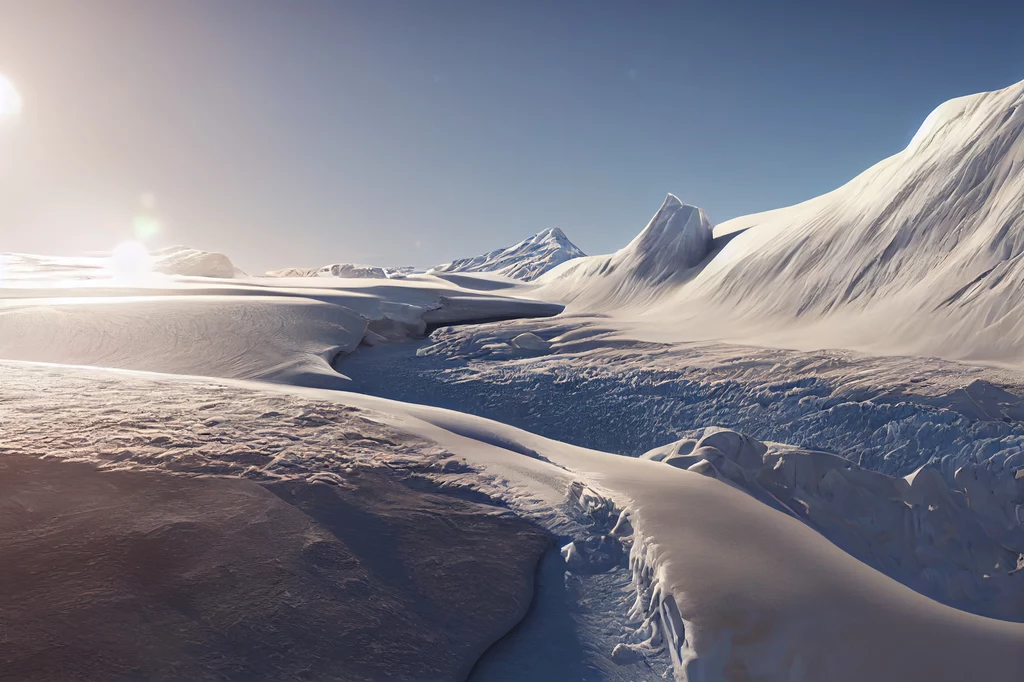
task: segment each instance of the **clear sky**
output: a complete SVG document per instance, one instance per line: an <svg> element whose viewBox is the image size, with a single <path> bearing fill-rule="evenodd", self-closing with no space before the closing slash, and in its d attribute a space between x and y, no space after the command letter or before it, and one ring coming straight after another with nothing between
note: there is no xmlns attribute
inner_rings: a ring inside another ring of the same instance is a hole
<svg viewBox="0 0 1024 682"><path fill-rule="evenodd" d="M627 2L621 1L279 0L0 0L0 69L19 89L24 106L18 121L0 122L0 251L67 253L109 248L132 235L134 217L147 214L162 225L152 245L183 244L227 253L246 270L343 262L429 265L507 245L547 227L559 226L587 253L609 252L629 241L669 192L703 208L714 222L803 200L838 186L868 166L903 147L932 108L949 97L1000 88L1024 78L1024 2L870 1Z"/></svg>

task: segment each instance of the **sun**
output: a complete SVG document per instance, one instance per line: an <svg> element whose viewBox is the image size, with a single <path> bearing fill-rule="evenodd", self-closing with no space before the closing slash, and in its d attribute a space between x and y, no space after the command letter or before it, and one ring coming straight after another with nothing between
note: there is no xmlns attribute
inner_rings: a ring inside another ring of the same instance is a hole
<svg viewBox="0 0 1024 682"><path fill-rule="evenodd" d="M114 279L124 282L135 282L145 279L151 275L152 269L152 260L146 248L140 241L128 241L117 245L111 253L108 261L107 268L109 275Z"/></svg>
<svg viewBox="0 0 1024 682"><path fill-rule="evenodd" d="M0 121L8 119L14 119L19 116L22 108L22 99L15 85L6 77L0 73Z"/></svg>

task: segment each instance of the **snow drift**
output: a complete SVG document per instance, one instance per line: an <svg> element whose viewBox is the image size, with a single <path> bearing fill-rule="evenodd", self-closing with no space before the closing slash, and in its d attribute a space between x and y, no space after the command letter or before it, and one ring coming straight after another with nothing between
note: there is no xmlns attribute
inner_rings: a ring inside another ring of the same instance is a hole
<svg viewBox="0 0 1024 682"><path fill-rule="evenodd" d="M431 269L430 273L473 272L483 272L494 273L521 280L533 280L549 270L567 261L585 256L583 252L571 242L559 228L550 228L543 231L510 247L499 249L477 257L460 259Z"/></svg>
<svg viewBox="0 0 1024 682"><path fill-rule="evenodd" d="M1018 506L1024 503L1024 480L1005 479L999 486L978 465L967 465L958 470L953 487L947 485L938 469L923 467L905 477L893 477L865 469L838 455L771 443L763 443L731 430L709 427L699 439L684 439L650 451L641 457L716 478L747 493L776 510L800 520L860 560L917 591L956 608L1000 619L1024 621L1024 575L1019 570L1024 550L1024 532L1015 517Z"/></svg>

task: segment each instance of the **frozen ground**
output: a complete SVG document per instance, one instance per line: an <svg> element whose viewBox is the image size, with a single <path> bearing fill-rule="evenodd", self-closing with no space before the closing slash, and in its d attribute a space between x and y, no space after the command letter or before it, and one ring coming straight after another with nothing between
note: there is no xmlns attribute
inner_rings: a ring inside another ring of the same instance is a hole
<svg viewBox="0 0 1024 682"><path fill-rule="evenodd" d="M494 508L408 488L373 469L353 469L359 487L287 481L170 475L157 471L98 471L91 465L40 458L45 446L21 446L0 456L0 539L5 551L0 567L0 678L7 680L232 680L275 679L414 680L463 678L483 651L520 619L530 603L532 571L550 539L538 528ZM162 433L178 430L164 420Z"/></svg>
<svg viewBox="0 0 1024 682"><path fill-rule="evenodd" d="M723 476L764 500L794 494L801 502L783 506L862 560L923 593L962 609L1024 621L1024 574L1016 569L1024 546L1024 476L1024 428L1020 423L1020 398L993 383L1014 381L1013 372L906 358L869 358L846 353L814 354L703 344L659 345L612 338L583 322L557 319L440 329L428 341L369 348L342 361L341 367L359 390L403 401L418 402L495 419L564 442L636 456L681 438L699 438L707 425L726 426L761 439L798 446L805 462L813 449L834 452L851 461L838 470L855 478L823 493L818 479L844 459L820 455L810 482L768 480L778 462L749 464L750 476ZM936 479L938 501L922 503L924 509L943 510L927 519L914 517L895 483L923 468ZM930 534L943 539L932 550L938 563L918 551L921 539ZM832 505L838 495L843 502L820 519L820 494ZM538 337L533 349L521 349L515 344L524 334ZM775 491L767 496L746 478L757 479Z"/></svg>
<svg viewBox="0 0 1024 682"><path fill-rule="evenodd" d="M705 345L656 345L601 326L601 317L483 322L491 318L554 312L557 307L501 296L509 288L499 280L451 275L382 283L355 280L303 286L284 278L273 285L175 278L148 287L20 285L9 290L0 335L8 354L36 353L30 359L158 370L156 376L27 364L5 366L2 423L20 425L3 443L4 455L58 457L120 471L241 479L273 492L323 526L312 505L325 488L362 496L368 507L337 512L379 540L401 534L383 500L386 494L451 495L455 504L498 504L533 527L538 542L511 562L519 581L494 573L508 598L479 613L486 620L456 660L421 659L443 679L489 680L658 680L670 666L690 680L721 679L727 668L784 679L813 669L829 679L931 679L948 660L915 667L921 676L887 677L904 659L869 668L850 650L828 644L808 623L823 620L860 647L888 647L860 631L896 622L906 655L926 656L935 642L964 640L960 671L981 670L993 680L1017 678L1020 630L942 607L920 595L983 614L1021 620L1018 495L1014 476L998 476L1015 487L980 485L926 489L830 464L828 457L771 444L763 460L723 463L738 452L702 449L688 471L660 462L603 453L638 454L716 423L738 427L762 439L806 445L801 439L765 434L768 424L791 436L817 432L827 445L862 441L886 424L894 474L918 467L908 446L940 422L951 429L924 444L960 442L991 457L951 452L943 473L973 455L980 473L1009 473L1019 407L1013 394L985 384L1013 376L976 367L843 356L826 357ZM396 557L359 554L361 538L341 538L390 590ZM535 600L525 621L485 655L483 648L509 629L523 613L525 581L542 553ZM460 409L441 411L351 393L302 389L296 385L352 388ZM386 643L394 636L430 648L398 627L374 628L378 658L402 657ZM818 572L847 577L871 598L859 606ZM593 448L586 450L463 414L475 412ZM832 447L872 468L889 460ZM448 321L477 323L439 329L426 341L405 341ZM794 477L772 476L778 461L798 461ZM419 555L450 540L420 536ZM801 575L808 593L793 593L785 576ZM721 562L750 566L722 581ZM55 610L70 596L44 584ZM270 379L277 383L222 383L196 374L225 379ZM159 618L147 635L158 641L170 620ZM493 517L493 509L466 506L468 516ZM855 409L868 415L860 426L842 417ZM303 375L288 369L297 358L313 369ZM445 564L428 581L459 574ZM133 498L115 498L128 519ZM411 515L423 501L414 495L405 502ZM115 521L110 533L138 535ZM89 498L74 502L85 513L94 508ZM430 585L400 583L417 594ZM273 579L248 573L242 583ZM779 564L762 575L765 557ZM675 547L703 549L680 557ZM798 372L803 381L775 381ZM326 656L323 670L342 663ZM405 627L422 620L413 610ZM799 425L813 411L816 423ZM861 677L841 677L847 667Z"/></svg>
<svg viewBox="0 0 1024 682"><path fill-rule="evenodd" d="M805 524L707 476L659 462L579 449L479 418L347 393L249 383L209 384L193 380L34 365L2 365L5 389L3 422L31 425L8 438L4 456L48 456L122 471L176 471L177 475L216 474L301 491L299 508L309 514L317 497L335 488L358 488L364 469L402 473L426 481L437 490L484 493L556 533L585 527L572 516L591 519L587 531L562 549L569 571L584 574L619 569L627 557L635 603L619 624L617 659L634 668L627 680L651 672L644 654L665 651L689 680L720 679L741 674L779 679L888 680L972 679L1016 680L1024 669L1024 626L969 615L924 598L851 557ZM373 627L381 656L391 657L391 630ZM54 395L74 396L60 412L53 410ZM367 524L383 511L375 493ZM448 566L435 575L448 585Z"/></svg>
<svg viewBox="0 0 1024 682"><path fill-rule="evenodd" d="M904 475L929 462L951 476L962 465L981 462L1011 473L1022 466L1024 378L1017 372L922 358L866 356L839 350L808 353L706 342L658 344L631 339L608 319L559 317L548 320L526 320L439 329L426 341L364 349L340 362L339 368L354 380L356 389L405 400L422 401L502 420L562 441L634 455L689 434L689 430L713 423L741 430L757 438L840 452L863 465L884 473ZM533 347L521 348L523 334L537 337ZM525 392L535 399L522 401Z"/></svg>

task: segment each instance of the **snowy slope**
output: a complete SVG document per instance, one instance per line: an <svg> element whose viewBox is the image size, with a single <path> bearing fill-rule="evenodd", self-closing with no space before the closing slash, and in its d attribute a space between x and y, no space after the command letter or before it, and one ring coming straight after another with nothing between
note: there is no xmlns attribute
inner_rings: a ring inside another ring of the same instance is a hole
<svg viewBox="0 0 1024 682"><path fill-rule="evenodd" d="M489 272L527 281L535 279L542 274L562 263L586 255L573 244L559 228L550 228L512 246L487 253L477 257L460 259L447 264L437 266L429 272L436 273L459 272Z"/></svg>
<svg viewBox="0 0 1024 682"><path fill-rule="evenodd" d="M343 406L220 387L201 380L179 383L52 367L23 371L1 364L5 440L0 459L0 544L5 550L0 572L2 678L13 680L341 680L361 682L465 679L477 659L520 619L530 605L535 565L551 540L537 525L495 507L404 485L386 464L416 455L420 463L447 456L440 448L364 418L362 412Z"/></svg>
<svg viewBox="0 0 1024 682"><path fill-rule="evenodd" d="M1024 625L974 616L927 599L853 558L803 523L714 478L655 461L623 457L562 444L502 424L449 411L347 393L232 381L212 387L191 379L6 364L0 370L15 399L2 404L4 421L30 424L9 444L20 451L88 461L122 469L174 470L286 481L333 481L335 486L359 485L343 468L358 462L394 471L405 468L426 473L437 483L472 487L502 499L516 512L555 525L567 494L574 508L592 517L592 537L579 537L578 550L564 549L571 568L596 536L624 546L635 582L634 631L622 647L635 655L659 646L669 650L680 680L764 679L903 682L980 679L996 682L1017 682L1024 673ZM102 449L82 437L85 428L106 440ZM743 454L718 443L717 452L741 459ZM341 435L350 442L345 448L326 445ZM112 406L111 396L131 396L132 401ZM69 407L63 411L48 409L55 398ZM463 465L439 465L451 454ZM928 504L927 491L908 500ZM336 451L339 462L323 455Z"/></svg>
<svg viewBox="0 0 1024 682"><path fill-rule="evenodd" d="M711 338L802 348L841 347L1021 365L1024 359L1024 205L1024 81L999 91L958 98L939 106L925 121L906 149L882 161L838 189L798 205L731 220L717 226L709 260L694 271L686 258L676 258L671 276L649 278L646 264L624 263L619 254L561 266L543 277L540 295L573 302L571 309L584 312L632 302L637 332L644 338L668 340Z"/></svg>
<svg viewBox="0 0 1024 682"><path fill-rule="evenodd" d="M345 403L404 415L402 427L463 454L471 464L499 476L499 488L516 488L532 498L559 499L560 477L543 473L547 467L568 471L580 485L570 496L584 509L608 521L612 536L627 537L631 547L629 560L637 591L634 612L639 626L631 646L664 645L676 664L676 678L690 682L737 679L923 682L938 679L1019 680L1024 673L1024 626L970 615L927 599L859 562L796 519L770 509L752 497L705 476L656 462L616 456L557 443L499 423L444 410L384 401L377 398L345 396Z"/></svg>
<svg viewBox="0 0 1024 682"><path fill-rule="evenodd" d="M718 235L740 232L674 302L698 299L743 316L766 316L791 323L842 320L847 334L857 321L872 326L855 340L864 345L879 342L947 356L1013 362L1024 361L1024 328L1019 323L1022 302L1024 231L1024 82L999 91L959 98L941 105L929 116L906 149L872 167L837 190L797 206L729 221L718 227Z"/></svg>
<svg viewBox="0 0 1024 682"><path fill-rule="evenodd" d="M559 306L494 296L428 276L397 281L305 278L224 282L167 278L146 286L23 283L2 292L6 300L0 319L0 357L133 368L192 375L188 378L148 377L118 372L15 366L4 376L3 423L19 425L4 446L35 456L54 454L123 469L138 468L348 486L353 465L408 472L469 491L491 495L560 536L573 526L564 501L592 519L588 530L569 537L564 552L570 571L601 570L630 576L636 603L620 622L597 619L594 626L616 637L620 623L631 627L616 655L603 648L601 656L641 666L640 657L664 649L687 680L719 679L736 670L770 679L889 680L972 679L1017 681L1024 670L1022 626L973 616L935 603L856 560L816 532L831 529L774 511L749 495L790 493L827 517L855 516L871 558L889 573L893 556L906 563L904 573L953 603L980 581L975 571L1008 558L955 504L935 515L918 509L920 534L909 533L892 549L877 521L902 525L905 504L932 504L928 495L876 507L855 485L845 504L831 467L804 453L811 470L786 489L787 479L761 481L768 468L743 460L758 486L741 493L720 481L669 465L578 448L460 413L335 391L306 390L284 384L342 387L345 380L331 369L332 356L370 342L420 335L431 325L556 312ZM671 201L636 244L679 243L673 259L694 263L708 233L701 213ZM657 248L625 249L619 262L657 286L663 282ZM929 549L930 524L963 533L948 546L977 548L950 561L917 553ZM522 359L549 352L554 343L522 332L508 338L511 357ZM278 384L198 380L196 375L282 381ZM587 599L588 618L609 603ZM529 409L545 410L544 401L533 401ZM856 484L873 477L851 473ZM1002 577L988 589L1003 590Z"/></svg>
<svg viewBox="0 0 1024 682"><path fill-rule="evenodd" d="M300 278L222 280L156 276L125 285L106 279L74 280L67 275L74 263L55 273L46 267L36 276L26 273L7 287L0 286L0 354L2 358L284 382L325 387L342 386L348 381L331 367L337 357L364 345L423 336L431 327L462 322L557 314L562 306L470 290L433 277L415 280Z"/></svg>

